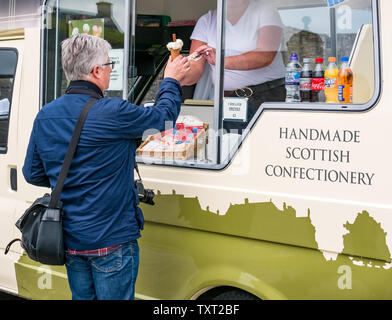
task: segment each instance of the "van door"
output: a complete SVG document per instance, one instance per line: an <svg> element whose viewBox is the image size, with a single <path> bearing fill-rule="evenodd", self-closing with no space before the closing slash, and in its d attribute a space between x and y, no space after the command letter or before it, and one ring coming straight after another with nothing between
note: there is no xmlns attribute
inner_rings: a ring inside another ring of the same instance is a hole
<svg viewBox="0 0 392 320"><path fill-rule="evenodd" d="M20 169L17 165L17 139L19 95L22 68L24 41L22 35L15 38L0 38L0 205L0 251L3 251L8 243L15 237L15 228L12 228L15 222L15 209L17 206L18 187L17 182L17 175L20 174ZM6 271L0 273L0 284L9 290L16 291L17 287L14 268L14 262L11 255L5 257L1 252L0 257L0 269Z"/></svg>

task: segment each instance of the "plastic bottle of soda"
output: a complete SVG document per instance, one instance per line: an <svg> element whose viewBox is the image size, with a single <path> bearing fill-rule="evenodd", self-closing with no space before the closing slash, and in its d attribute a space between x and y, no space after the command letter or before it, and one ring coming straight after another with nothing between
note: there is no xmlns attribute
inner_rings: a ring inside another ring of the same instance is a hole
<svg viewBox="0 0 392 320"><path fill-rule="evenodd" d="M326 103L338 103L338 76L339 70L336 64L336 57L329 57L328 62L329 60L329 64L328 67L325 72L325 89Z"/></svg>
<svg viewBox="0 0 392 320"><path fill-rule="evenodd" d="M341 61L342 61L342 64L338 74L338 97L339 103L353 103L353 86L354 78L353 73L350 67L349 66L349 58L347 57L343 57Z"/></svg>
<svg viewBox="0 0 392 320"><path fill-rule="evenodd" d="M302 68L298 61L298 55L294 53L294 54L291 55L290 62L287 66L286 71L285 81L286 91L287 92L286 97L286 102L300 102L300 94L299 90L300 80L300 76Z"/></svg>
<svg viewBox="0 0 392 320"><path fill-rule="evenodd" d="M311 102L312 84L312 74L311 59L305 58L303 60L304 65L302 71L300 75L300 92L301 102Z"/></svg>
<svg viewBox="0 0 392 320"><path fill-rule="evenodd" d="M323 58L317 58L316 61L316 65L315 69L313 73L312 84L312 102L324 102L325 100L324 87L324 75Z"/></svg>

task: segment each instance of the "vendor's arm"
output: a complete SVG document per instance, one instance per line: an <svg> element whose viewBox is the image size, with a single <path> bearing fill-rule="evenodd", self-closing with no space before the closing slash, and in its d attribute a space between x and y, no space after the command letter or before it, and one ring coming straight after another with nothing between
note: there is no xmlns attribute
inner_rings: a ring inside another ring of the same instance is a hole
<svg viewBox="0 0 392 320"><path fill-rule="evenodd" d="M280 47L282 35L282 28L275 26L267 26L259 29L258 45L256 50L251 51L238 55L227 57L225 59L225 69L230 70L251 70L266 67L272 63ZM203 43L193 51L203 53L204 60L207 60L211 65L215 65L216 50Z"/></svg>
<svg viewBox="0 0 392 320"><path fill-rule="evenodd" d="M192 60L188 61L190 62L190 69L187 73L182 81L183 86L184 85L192 85L198 82L201 77L202 77L206 61L205 57L203 56L200 60L196 61ZM190 55L195 52L198 48L206 45L206 43L202 41L196 40L192 40L191 45L190 51Z"/></svg>
<svg viewBox="0 0 392 320"><path fill-rule="evenodd" d="M273 61L279 49L281 43L282 33L282 28L275 26L266 26L259 30L258 46L257 50L252 51L239 55L228 57L225 60L225 68L231 70L250 70L262 68L270 65Z"/></svg>

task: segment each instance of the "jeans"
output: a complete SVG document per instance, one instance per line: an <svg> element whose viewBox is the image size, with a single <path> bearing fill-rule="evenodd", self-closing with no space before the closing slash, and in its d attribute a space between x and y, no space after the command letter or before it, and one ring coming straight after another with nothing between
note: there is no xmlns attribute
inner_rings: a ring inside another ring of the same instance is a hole
<svg viewBox="0 0 392 320"><path fill-rule="evenodd" d="M75 256L66 254L66 267L68 276L68 280L72 294L72 300L133 300L135 293L135 284L137 276L139 263L139 249L137 241L134 240L124 244L106 256L96 257Z"/></svg>

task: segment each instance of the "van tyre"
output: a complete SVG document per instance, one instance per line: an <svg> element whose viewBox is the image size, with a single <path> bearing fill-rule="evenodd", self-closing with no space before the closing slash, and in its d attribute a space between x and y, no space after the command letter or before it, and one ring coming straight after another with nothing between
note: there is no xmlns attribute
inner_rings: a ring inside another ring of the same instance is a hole
<svg viewBox="0 0 392 320"><path fill-rule="evenodd" d="M231 290L219 294L212 298L212 300L260 300L257 297L247 292L240 290Z"/></svg>

